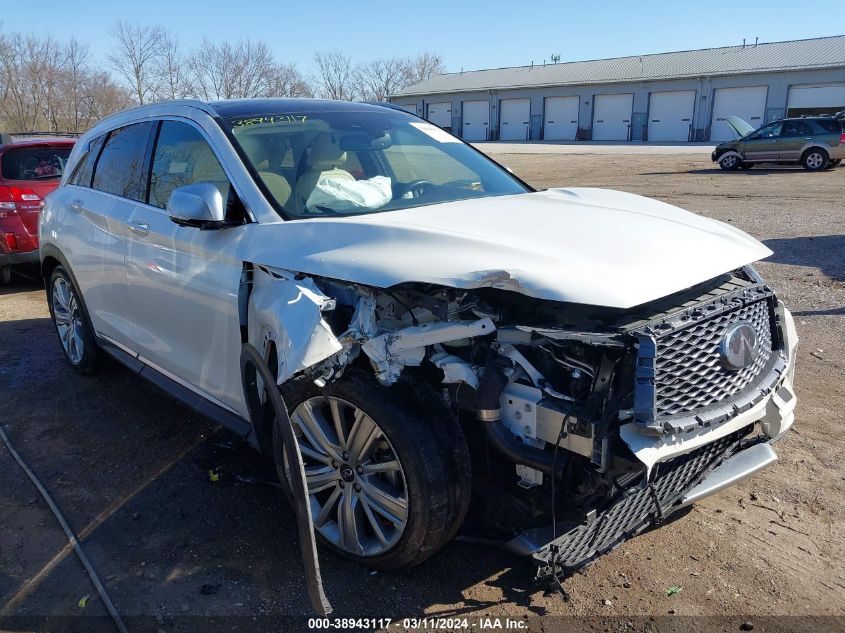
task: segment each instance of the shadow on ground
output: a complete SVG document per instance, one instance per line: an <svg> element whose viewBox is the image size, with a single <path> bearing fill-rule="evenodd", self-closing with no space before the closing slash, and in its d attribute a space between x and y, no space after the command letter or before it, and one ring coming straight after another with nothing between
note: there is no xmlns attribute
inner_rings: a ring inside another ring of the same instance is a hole
<svg viewBox="0 0 845 633"><path fill-rule="evenodd" d="M199 624L192 617L235 617L233 621L253 630L252 616L311 615L305 591L294 512L283 499L271 464L232 434L213 425L125 369L110 362L97 377L78 376L65 364L49 318L0 322L0 340L26 339L27 346L6 351L0 358L0 401L11 414L2 421L12 441L51 493L75 530L122 615L140 616L141 629L189 630ZM485 546L455 541L428 562L404 573L374 573L323 551L320 557L325 588L337 615L363 615L400 618L429 611L432 616L479 612L504 600L531 609L534 569L531 562ZM102 614L94 589L80 572L78 563L59 538L51 544L31 533L32 517L11 515L0 520L26 565L0 583L0 621L12 625L18 618L80 615L77 602L82 595L93 596L85 613ZM489 585L490 602L464 600L464 589L481 582ZM39 522L48 528L55 519L46 511ZM16 506L4 496L0 489L0 504ZM439 611L437 605L460 605Z"/></svg>
<svg viewBox="0 0 845 633"><path fill-rule="evenodd" d="M837 281L845 281L845 235L826 235L824 236L806 236L777 239L770 239L762 242L775 253L768 258L767 262L798 266L807 266L819 268L823 274Z"/></svg>

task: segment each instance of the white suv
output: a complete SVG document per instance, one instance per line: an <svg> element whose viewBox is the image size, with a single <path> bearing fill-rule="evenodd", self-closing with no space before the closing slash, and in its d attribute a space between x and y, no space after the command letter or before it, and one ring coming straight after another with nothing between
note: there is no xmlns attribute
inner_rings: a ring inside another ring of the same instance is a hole
<svg viewBox="0 0 845 633"><path fill-rule="evenodd" d="M60 188L48 198L40 220L41 258L51 313L70 365L93 374L104 351L274 457L282 481L290 481L276 416L245 398L239 359L245 344L258 349L274 374L298 438L315 530L335 551L375 568L417 565L445 544L461 526L533 557L547 575L573 570L693 501L748 476L777 459L770 445L792 425L795 402L792 379L797 339L792 317L750 265L771 251L732 227L648 198L615 191L577 188L536 191L470 146L415 115L382 106L305 100L251 100L209 103L182 101L139 107L104 119L76 143Z"/></svg>

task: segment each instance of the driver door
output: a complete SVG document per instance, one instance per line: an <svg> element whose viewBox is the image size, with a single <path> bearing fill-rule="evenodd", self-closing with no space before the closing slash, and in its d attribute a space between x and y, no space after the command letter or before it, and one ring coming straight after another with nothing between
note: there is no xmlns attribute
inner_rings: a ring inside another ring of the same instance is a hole
<svg viewBox="0 0 845 633"><path fill-rule="evenodd" d="M745 159L749 162L773 160L777 160L780 155L781 131L782 123L775 123L763 127L749 137L745 142Z"/></svg>
<svg viewBox="0 0 845 633"><path fill-rule="evenodd" d="M243 234L240 226L213 230L203 230L174 223L165 209L171 192L177 187L200 182L212 182L219 188L224 200L237 198L229 179L201 129L186 121L164 120L160 124L152 152L147 202L136 206L128 223L127 276L132 314L136 322L138 351L144 362L179 382L234 410L242 403L239 363L241 345L238 308L238 295L243 263L233 255Z"/></svg>

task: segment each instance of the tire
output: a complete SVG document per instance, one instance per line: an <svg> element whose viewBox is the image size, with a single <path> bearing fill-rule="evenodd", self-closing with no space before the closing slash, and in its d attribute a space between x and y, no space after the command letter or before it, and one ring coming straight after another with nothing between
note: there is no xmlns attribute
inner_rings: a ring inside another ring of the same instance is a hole
<svg viewBox="0 0 845 633"><path fill-rule="evenodd" d="M744 170L749 170L755 166L755 163L745 162L744 161L739 164L739 169Z"/></svg>
<svg viewBox="0 0 845 633"><path fill-rule="evenodd" d="M48 302L50 313L66 358L74 370L82 374L89 375L97 373L101 362L102 353L98 348L88 316L79 292L72 279L63 266L57 266L53 271L49 280L48 293Z"/></svg>
<svg viewBox="0 0 845 633"><path fill-rule="evenodd" d="M0 269L0 285L8 285L11 281L11 267L7 266L2 266Z"/></svg>
<svg viewBox="0 0 845 633"><path fill-rule="evenodd" d="M824 149L818 148L811 148L806 151L802 157L802 163L805 169L809 171L821 171L827 169L830 160L828 154Z"/></svg>
<svg viewBox="0 0 845 633"><path fill-rule="evenodd" d="M720 168L726 171L733 171L738 170L742 162L739 157L735 154L729 154L719 159L719 164Z"/></svg>
<svg viewBox="0 0 845 633"><path fill-rule="evenodd" d="M360 418L359 429L375 430L369 448L358 455L352 441L344 451L336 433L331 404L327 404L322 391L310 380L297 379L284 385L281 390L303 450L310 495L316 533L321 541L339 555L370 568L385 570L408 568L422 563L448 542L458 530L468 509L471 486L471 465L466 442L453 413L444 405L437 392L426 384L401 380L391 387L380 386L369 371L354 367L347 369L342 379L332 384L329 396L341 422L341 431L349 440L356 420ZM286 495L290 496L281 435L274 426L273 455ZM337 449L324 449L316 438L314 422ZM351 530L344 531L342 525L354 525L354 533L350 538ZM347 522L345 517L353 515L356 520Z"/></svg>
<svg viewBox="0 0 845 633"><path fill-rule="evenodd" d="M841 159L836 159L830 161L827 167L827 169L833 169L837 168L840 164L841 163Z"/></svg>

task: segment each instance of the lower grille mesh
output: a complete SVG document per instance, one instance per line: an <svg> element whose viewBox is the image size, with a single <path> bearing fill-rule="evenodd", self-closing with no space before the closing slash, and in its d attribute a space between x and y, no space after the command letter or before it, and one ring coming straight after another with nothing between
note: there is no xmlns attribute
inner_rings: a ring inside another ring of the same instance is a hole
<svg viewBox="0 0 845 633"><path fill-rule="evenodd" d="M639 533L649 526L657 512L655 501L656 496L662 513L669 514L677 502L712 469L731 453L741 439L750 431L749 427L703 446L690 453L658 465L652 475L652 488L639 484L626 490L591 523L577 526L553 542L545 546L533 556L542 565L557 564L561 571L574 571L601 555L611 550L627 539Z"/></svg>

